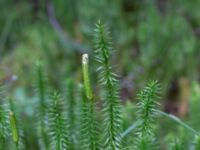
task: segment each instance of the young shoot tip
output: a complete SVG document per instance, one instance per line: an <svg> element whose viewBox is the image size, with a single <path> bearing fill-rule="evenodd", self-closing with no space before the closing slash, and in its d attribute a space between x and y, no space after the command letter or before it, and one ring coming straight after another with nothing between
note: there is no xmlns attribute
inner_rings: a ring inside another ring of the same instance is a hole
<svg viewBox="0 0 200 150"><path fill-rule="evenodd" d="M88 53L87 55L86 53L82 55L82 63L84 64L88 64Z"/></svg>

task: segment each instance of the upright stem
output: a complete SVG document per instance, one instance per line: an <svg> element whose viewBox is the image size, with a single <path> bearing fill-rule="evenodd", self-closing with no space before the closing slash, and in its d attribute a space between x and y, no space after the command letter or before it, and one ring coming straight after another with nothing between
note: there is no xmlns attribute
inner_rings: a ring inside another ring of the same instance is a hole
<svg viewBox="0 0 200 150"><path fill-rule="evenodd" d="M17 127L16 123L16 119L14 113L12 112L11 111L9 115L10 119L10 123L12 135L12 138L16 146L16 150L20 149L19 148L19 144L18 146L19 140L19 136Z"/></svg>
<svg viewBox="0 0 200 150"><path fill-rule="evenodd" d="M88 136L87 138L89 143L84 144L89 146L86 147L90 150L96 150L98 149L97 134L96 128L95 115L95 108L93 95L91 86L90 81L89 71L88 58L88 54L83 54L82 59L82 60L83 78L85 95L86 97L86 101L83 102L85 107L85 116L82 117L87 118L83 121L87 121L83 124L85 124L87 129L85 130L84 130Z"/></svg>

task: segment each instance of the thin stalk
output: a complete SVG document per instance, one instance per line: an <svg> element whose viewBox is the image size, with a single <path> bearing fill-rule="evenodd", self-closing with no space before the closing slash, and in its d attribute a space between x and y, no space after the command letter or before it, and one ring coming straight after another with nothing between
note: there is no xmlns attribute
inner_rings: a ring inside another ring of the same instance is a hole
<svg viewBox="0 0 200 150"><path fill-rule="evenodd" d="M159 114L168 118L174 121L189 131L190 131L194 134L196 135L200 135L199 132L198 132L191 127L187 124L180 120L181 119L175 116L176 115L169 114L159 110L156 110L158 114Z"/></svg>
<svg viewBox="0 0 200 150"><path fill-rule="evenodd" d="M95 110L94 99L90 82L89 70L88 55L89 54L83 54L82 59L83 80L84 84L84 93L86 97L86 99L83 99L84 108L83 109L83 118L84 123L83 130L85 138L87 138L87 140L85 140L83 148L91 150L97 150L99 149L98 145L97 136L97 129L95 117Z"/></svg>
<svg viewBox="0 0 200 150"><path fill-rule="evenodd" d="M200 136L200 133L187 124L180 120L181 119L171 114L169 114L159 110L156 110L157 113L174 121L189 131L190 131L194 134ZM121 137L123 138L127 136L129 134L134 130L135 130L140 122L138 121L135 122L131 124L133 125L130 125L123 133L122 131Z"/></svg>
<svg viewBox="0 0 200 150"><path fill-rule="evenodd" d="M16 150L19 150L19 135L17 127L16 120L15 116L13 112L10 112L9 116L10 118L10 125L12 134L12 138L16 146Z"/></svg>

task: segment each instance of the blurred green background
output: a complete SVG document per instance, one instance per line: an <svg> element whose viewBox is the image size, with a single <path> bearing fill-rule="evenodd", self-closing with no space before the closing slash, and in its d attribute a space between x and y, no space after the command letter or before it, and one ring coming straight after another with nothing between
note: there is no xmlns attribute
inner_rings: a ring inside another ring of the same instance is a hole
<svg viewBox="0 0 200 150"><path fill-rule="evenodd" d="M34 102L34 90L33 86L35 78L34 70L36 61L41 60L44 64L45 73L48 77L49 85L56 88L61 89L64 83L67 78L72 78L77 84L82 82L81 71L81 55L86 52L90 55L92 81L94 89L96 89L96 77L93 42L95 23L100 19L110 29L113 42L114 51L112 61L114 65L114 69L120 76L120 94L123 105L124 121L124 129L134 120L134 112L137 92L148 80L155 79L161 83L162 87L161 109L169 113L172 113L180 117L198 130L199 126L200 109L198 107L200 104L200 87L199 83L200 77L200 0L98 0L15 0L0 0L0 82L7 87L9 95L16 101L20 112L29 116L33 116L33 109L30 104ZM175 130L185 139L189 138L186 133L167 120L163 120L160 126L161 129L160 136L168 134L162 138L169 141Z"/></svg>

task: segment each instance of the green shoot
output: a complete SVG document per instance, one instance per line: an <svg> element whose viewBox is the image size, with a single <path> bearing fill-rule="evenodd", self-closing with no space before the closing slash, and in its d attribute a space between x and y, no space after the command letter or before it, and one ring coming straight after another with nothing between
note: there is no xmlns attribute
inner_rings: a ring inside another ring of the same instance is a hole
<svg viewBox="0 0 200 150"><path fill-rule="evenodd" d="M67 126L66 121L64 118L62 111L62 109L60 101L61 98L59 94L55 92L52 97L52 99L50 107L48 120L49 128L48 132L49 134L50 140L50 144L49 148L52 150L67 150L69 147L69 140L67 130Z"/></svg>
<svg viewBox="0 0 200 150"><path fill-rule="evenodd" d="M110 64L111 56L111 45L109 40L110 38L104 26L99 21L96 25L96 30L95 28L96 34L95 41L96 55L96 59L99 63L99 66L98 71L100 75L99 78L100 78L100 82L105 90L105 96L103 97L104 101L104 112L105 116L104 121L104 149L107 150L117 150L121 149L121 139L120 135L121 127L121 118L120 105L119 96L118 85L116 77L116 74L113 73L112 68Z"/></svg>
<svg viewBox="0 0 200 150"><path fill-rule="evenodd" d="M97 150L99 149L98 140L97 124L95 118L96 120L95 108L91 85L90 85L89 66L88 59L88 55L83 53L82 60L83 77L84 85L83 99L82 114L82 138L84 139L82 143L83 144L82 148L84 149L91 150Z"/></svg>

